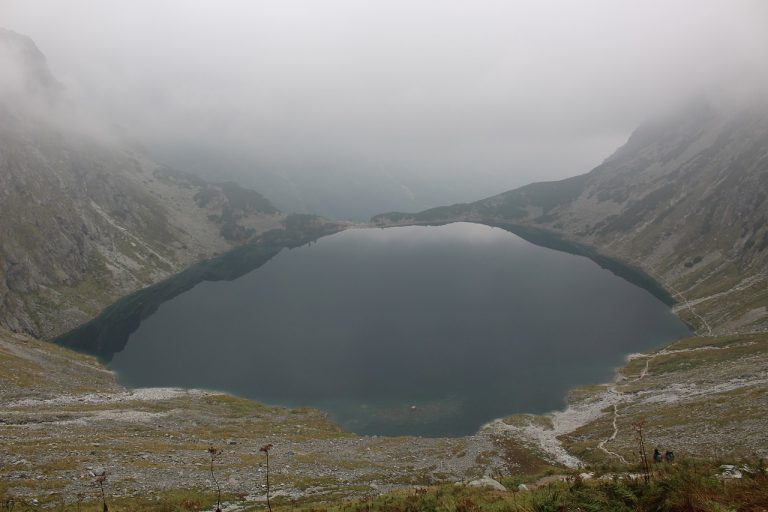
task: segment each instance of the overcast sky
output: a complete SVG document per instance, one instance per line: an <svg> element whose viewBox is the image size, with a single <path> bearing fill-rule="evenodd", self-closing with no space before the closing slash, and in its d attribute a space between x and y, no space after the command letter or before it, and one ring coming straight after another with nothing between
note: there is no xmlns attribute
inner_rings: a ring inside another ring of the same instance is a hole
<svg viewBox="0 0 768 512"><path fill-rule="evenodd" d="M471 200L535 180L557 179L590 170L621 143L638 123L702 93L738 97L768 88L768 2L760 0L559 1L343 0L256 0L252 1L132 0L0 0L0 26L31 36L46 55L53 72L71 93L161 158L183 161L185 153L206 162L238 161L241 168L297 175L328 172L385 174L406 184L439 178L454 185L449 199Z"/></svg>

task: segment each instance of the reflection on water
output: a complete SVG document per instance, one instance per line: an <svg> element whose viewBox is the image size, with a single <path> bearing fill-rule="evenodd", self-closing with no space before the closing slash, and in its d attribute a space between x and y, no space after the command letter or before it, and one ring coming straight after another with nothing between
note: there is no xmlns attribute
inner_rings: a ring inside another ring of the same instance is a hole
<svg viewBox="0 0 768 512"><path fill-rule="evenodd" d="M132 334L124 351L116 354L111 364L125 384L137 386L187 386L226 390L269 403L326 408L343 427L361 433L389 434L454 435L470 433L491 419L517 412L542 412L563 406L564 393L573 386L605 381L627 353L645 350L689 333L686 327L658 300L587 259L535 246L499 228L460 223L446 226L353 230L322 238L315 244L281 252L260 268L230 282L205 282L165 303Z"/></svg>

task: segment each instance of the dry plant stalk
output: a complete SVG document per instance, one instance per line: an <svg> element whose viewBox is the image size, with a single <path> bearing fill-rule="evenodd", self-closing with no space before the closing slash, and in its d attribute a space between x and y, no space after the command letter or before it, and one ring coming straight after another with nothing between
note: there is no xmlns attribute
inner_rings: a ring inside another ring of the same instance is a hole
<svg viewBox="0 0 768 512"><path fill-rule="evenodd" d="M222 450L214 447L215 446L210 446L207 450L210 456L210 473L217 490L217 503L216 512L221 512L221 490L217 480L214 473L214 461L217 456L221 454Z"/></svg>
<svg viewBox="0 0 768 512"><path fill-rule="evenodd" d="M635 434L635 439L638 444L641 462L643 470L643 475L646 485L650 483L651 472L645 448L644 432L645 422L644 418L632 423Z"/></svg>
<svg viewBox="0 0 768 512"><path fill-rule="evenodd" d="M264 452L266 456L266 475L267 497L267 503L269 511L272 512L270 501L270 495L269 472L269 451L274 446L270 443L263 446L259 449L260 452Z"/></svg>
<svg viewBox="0 0 768 512"><path fill-rule="evenodd" d="M104 473L97 475L95 481L99 486L101 495L103 508L103 512L109 512L108 506L105 499L104 487L104 483L107 479L107 475L105 471ZM79 508L79 501L78 506Z"/></svg>

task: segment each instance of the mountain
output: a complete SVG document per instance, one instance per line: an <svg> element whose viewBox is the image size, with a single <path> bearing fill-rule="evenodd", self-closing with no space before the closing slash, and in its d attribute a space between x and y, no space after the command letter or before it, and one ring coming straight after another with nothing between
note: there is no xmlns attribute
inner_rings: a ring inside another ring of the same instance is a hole
<svg viewBox="0 0 768 512"><path fill-rule="evenodd" d="M168 277L197 261L227 251L258 234L281 225L284 216L262 195L232 183L209 183L190 174L165 167L113 137L72 104L61 84L52 75L41 52L29 38L0 28L0 61L4 74L0 81L0 326L40 337L53 337L95 316L102 308L130 292Z"/></svg>
<svg viewBox="0 0 768 512"><path fill-rule="evenodd" d="M261 499L259 446L275 443L270 457L278 477L274 497L324 500L347 495L365 497L398 487L470 480L492 474L517 487L524 475L539 475L587 462L618 477L637 470L637 425L642 424L647 446L674 450L680 458L713 457L731 462L738 457L767 457L768 347L766 308L768 114L764 108L732 113L700 102L669 118L640 127L621 149L588 174L557 182L534 184L478 201L409 214L392 212L372 219L378 226L468 221L500 226L540 244L584 254L676 306L678 314L702 333L646 354L633 354L612 383L573 390L567 409L542 416L518 415L488 423L474 436L447 439L368 437L342 432L320 411L274 407L211 391L167 389L125 390L96 359L29 336L54 337L78 325L61 343L103 355L120 349L130 329L166 300L205 280L230 279L256 268L278 251L346 227L309 216L283 216L262 195L230 183L212 183L159 164L119 140L73 105L31 39L0 29L0 285L0 420L6 435L0 437L0 500L12 507L20 499L35 499L33 508L94 495L95 487L88 471L108 470L107 497L152 501L180 495L184 509L204 506L188 489L210 487L214 466L208 447L226 446L215 467L226 493ZM584 490L583 477L566 487L575 493ZM564 474L531 479L543 486Z"/></svg>
<svg viewBox="0 0 768 512"><path fill-rule="evenodd" d="M495 422L488 427L515 443L535 449L549 460L572 466L582 462L597 464L620 464L636 462L638 427L649 442L687 457L765 457L768 444L764 411L768 394L768 281L766 277L768 254L768 108L759 105L743 111L719 107L699 101L668 117L639 127L624 145L589 173L556 182L536 183L475 202L436 208L417 213L387 213L372 218L375 225L436 224L459 221L477 222L500 227L540 245L584 255L672 304L677 315L694 327L697 335L648 353L629 356L627 364L616 372L616 381L577 389L569 393L567 409L542 416L518 415Z"/></svg>
<svg viewBox="0 0 768 512"><path fill-rule="evenodd" d="M445 222L461 220L498 225L534 241L591 255L610 258L645 273L661 284L677 303L676 312L702 334L748 333L768 328L768 281L766 277L768 250L768 110L765 106L737 111L717 107L700 100L672 116L640 126L624 145L591 172L561 181L536 183L472 203L437 208L414 214L392 213L376 216L371 220L378 225Z"/></svg>

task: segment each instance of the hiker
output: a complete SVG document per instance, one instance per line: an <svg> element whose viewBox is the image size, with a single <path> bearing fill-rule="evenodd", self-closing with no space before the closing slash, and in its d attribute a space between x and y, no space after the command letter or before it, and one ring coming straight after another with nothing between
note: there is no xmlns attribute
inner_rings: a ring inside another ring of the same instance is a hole
<svg viewBox="0 0 768 512"><path fill-rule="evenodd" d="M666 462L670 463L674 462L675 456L673 451L667 450L665 453L664 457Z"/></svg>
<svg viewBox="0 0 768 512"><path fill-rule="evenodd" d="M655 448L654 451L653 458L654 462L659 463L663 461L662 455L658 448Z"/></svg>

